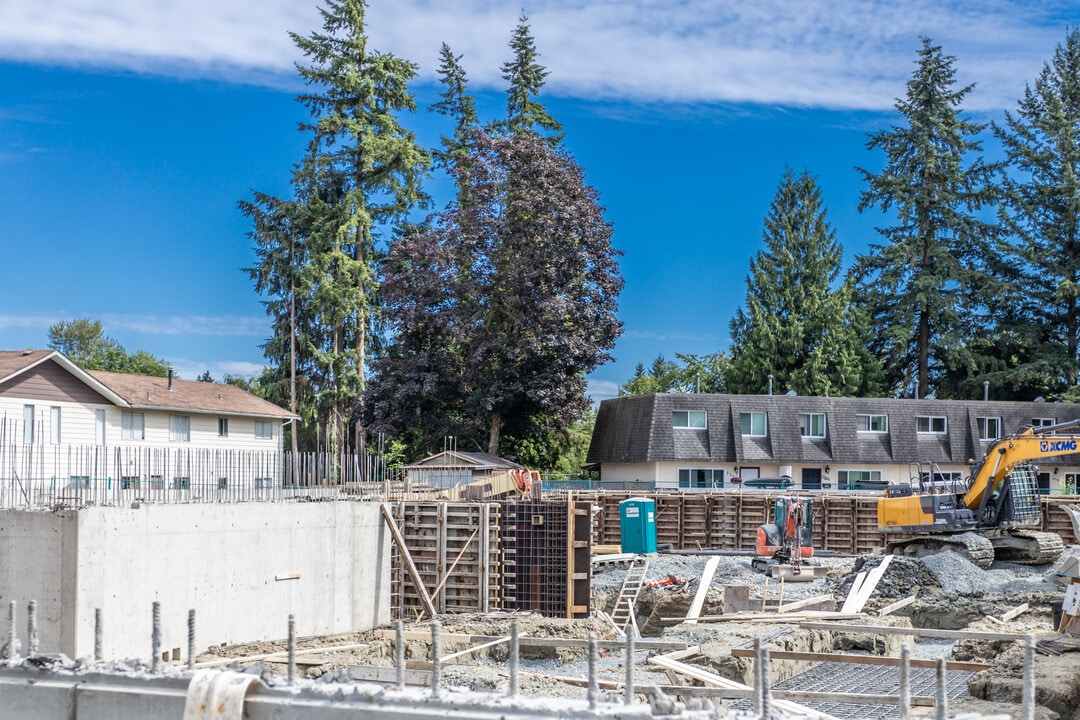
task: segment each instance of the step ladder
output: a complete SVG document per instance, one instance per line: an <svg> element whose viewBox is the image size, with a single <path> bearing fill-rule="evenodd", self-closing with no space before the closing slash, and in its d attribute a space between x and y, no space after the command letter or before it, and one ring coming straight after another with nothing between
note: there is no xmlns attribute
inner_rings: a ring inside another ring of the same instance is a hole
<svg viewBox="0 0 1080 720"><path fill-rule="evenodd" d="M632 562L627 572L624 582L612 613L611 618L618 629L624 633L633 632L635 637L640 636L638 631L635 613L635 604L643 586L649 565L649 559L637 556ZM628 631L628 627L633 629Z"/></svg>

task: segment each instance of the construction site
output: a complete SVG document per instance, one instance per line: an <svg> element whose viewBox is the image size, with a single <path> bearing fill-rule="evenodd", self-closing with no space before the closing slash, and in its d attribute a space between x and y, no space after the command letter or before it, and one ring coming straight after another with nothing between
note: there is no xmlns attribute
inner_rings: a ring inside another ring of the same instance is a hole
<svg viewBox="0 0 1080 720"><path fill-rule="evenodd" d="M977 563L956 551L882 554L896 536L878 525L879 492L711 492L540 492L486 501L444 500L446 492L374 484L213 505L124 499L113 506L95 506L72 495L47 507L10 507L0 512L0 601L9 609L0 665L0 715L33 720L118 718L505 717L525 716L902 718L907 717L1080 718L1080 629L1073 583L1080 581L1080 535L1068 497L1041 497L1037 530L1062 541L1052 562L1031 565L998 558ZM761 531L772 521L793 544L770 542ZM797 499L799 533L783 532Z"/></svg>

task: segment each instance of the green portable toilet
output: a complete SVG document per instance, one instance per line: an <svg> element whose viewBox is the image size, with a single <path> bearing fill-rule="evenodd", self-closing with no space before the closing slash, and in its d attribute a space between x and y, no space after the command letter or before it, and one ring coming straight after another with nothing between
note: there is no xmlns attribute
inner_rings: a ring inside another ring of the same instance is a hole
<svg viewBox="0 0 1080 720"><path fill-rule="evenodd" d="M621 548L623 553L635 553L640 554L655 553L657 549L655 511L655 500L640 498L628 498L620 503L620 516Z"/></svg>

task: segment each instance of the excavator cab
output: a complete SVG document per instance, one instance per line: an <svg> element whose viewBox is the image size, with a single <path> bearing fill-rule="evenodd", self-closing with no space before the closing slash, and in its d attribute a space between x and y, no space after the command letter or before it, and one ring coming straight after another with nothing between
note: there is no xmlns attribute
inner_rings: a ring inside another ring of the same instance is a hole
<svg viewBox="0 0 1080 720"><path fill-rule="evenodd" d="M794 574L799 574L801 560L813 556L814 550L812 546L813 528L813 498L790 496L777 496L775 500L773 510L773 522L760 526L757 531L755 546L755 557L752 564L757 569L765 571L768 565L790 563L793 567Z"/></svg>

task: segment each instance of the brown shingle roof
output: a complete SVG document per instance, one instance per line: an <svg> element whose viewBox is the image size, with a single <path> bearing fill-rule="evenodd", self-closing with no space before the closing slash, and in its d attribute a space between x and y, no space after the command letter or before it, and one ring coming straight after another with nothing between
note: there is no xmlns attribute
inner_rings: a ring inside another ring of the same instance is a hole
<svg viewBox="0 0 1080 720"><path fill-rule="evenodd" d="M52 350L27 350L23 351L0 351L0 380L28 367L39 361L53 352Z"/></svg>
<svg viewBox="0 0 1080 720"><path fill-rule="evenodd" d="M212 413L283 418L295 417L286 410L233 385L173 379L173 390L168 389L168 378L136 375L99 371L89 371L90 375L121 397L133 407L151 409L170 409L199 411Z"/></svg>

